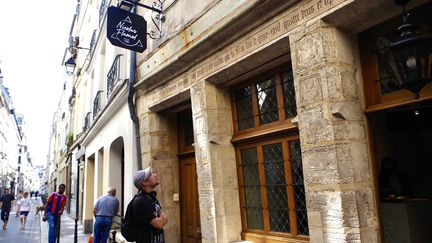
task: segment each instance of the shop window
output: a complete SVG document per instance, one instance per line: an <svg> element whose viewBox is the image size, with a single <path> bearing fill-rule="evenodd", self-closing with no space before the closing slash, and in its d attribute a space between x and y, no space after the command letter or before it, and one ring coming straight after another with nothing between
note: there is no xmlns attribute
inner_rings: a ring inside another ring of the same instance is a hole
<svg viewBox="0 0 432 243"><path fill-rule="evenodd" d="M234 117L235 121L235 127L236 131L242 131L253 128L257 128L261 126L283 121L294 117L297 115L296 110L295 94L294 89L293 74L291 69L290 69L279 72L275 72L265 77L252 82L245 86L238 88L233 91L235 111Z"/></svg>
<svg viewBox="0 0 432 243"><path fill-rule="evenodd" d="M397 31L402 22L402 16L397 16L368 29L358 34L362 71L366 102L367 107L366 112L370 112L379 110L385 108L393 107L402 102L408 103L415 101L413 93L400 87L396 75L399 75L393 72L393 68L396 64L392 56L389 52L389 44L393 41L400 35ZM409 22L417 27L417 30L424 35L430 35L432 32L432 20L430 13L432 10L432 4L428 3L419 8L410 11L410 15ZM420 98L428 98L432 97L432 85L428 84L420 93Z"/></svg>
<svg viewBox="0 0 432 243"><path fill-rule="evenodd" d="M251 232L290 237L306 238L309 232L308 227L301 155L300 144L297 136L287 138L267 141L249 145L240 146L237 148L238 160L238 169L240 176L241 203L243 218L244 232Z"/></svg>

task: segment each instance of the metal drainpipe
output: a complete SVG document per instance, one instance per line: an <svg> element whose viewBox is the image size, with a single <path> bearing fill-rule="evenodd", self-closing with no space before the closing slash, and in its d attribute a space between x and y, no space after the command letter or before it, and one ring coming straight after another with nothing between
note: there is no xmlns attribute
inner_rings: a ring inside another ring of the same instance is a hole
<svg viewBox="0 0 432 243"><path fill-rule="evenodd" d="M140 137L140 133L138 117L135 111L134 103L133 102L135 90L134 85L135 85L136 65L136 52L134 51L130 51L130 69L128 87L128 105L130 116L134 124L135 131L136 149L137 165L137 169L140 170L142 169L141 148ZM132 13L136 13L136 8L134 8Z"/></svg>

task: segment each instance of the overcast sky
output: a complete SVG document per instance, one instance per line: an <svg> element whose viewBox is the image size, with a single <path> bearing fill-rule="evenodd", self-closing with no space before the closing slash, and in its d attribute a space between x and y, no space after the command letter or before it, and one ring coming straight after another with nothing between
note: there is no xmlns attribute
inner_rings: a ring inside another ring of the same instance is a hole
<svg viewBox="0 0 432 243"><path fill-rule="evenodd" d="M65 49L68 44L68 38L73 16L76 8L77 0L23 0L19 1L13 0L0 0L0 66L4 79L4 85L9 88L11 96L16 112L24 115L30 154L34 164L45 165L53 116L59 102L61 89L66 78L65 69L61 64Z"/></svg>

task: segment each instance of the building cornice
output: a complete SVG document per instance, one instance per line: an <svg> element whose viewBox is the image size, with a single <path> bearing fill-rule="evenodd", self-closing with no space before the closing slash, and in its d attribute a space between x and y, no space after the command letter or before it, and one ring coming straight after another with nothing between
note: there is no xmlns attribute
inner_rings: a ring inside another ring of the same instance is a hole
<svg viewBox="0 0 432 243"><path fill-rule="evenodd" d="M194 33L197 37L193 39L174 50L170 53L162 53L167 48L160 48L154 53L150 53L149 57L139 63L138 72L139 76L138 81L135 87L150 90L177 76L192 67L197 63L212 55L231 43L235 41L258 26L266 22L299 1L298 0L282 1L265 1L256 0L252 1L247 1L220 20L215 23L211 23L207 30L202 33ZM223 13L216 11L209 11L174 36L162 45L167 46L171 42L176 43L182 39L182 36L187 35L187 31L210 24L206 22L210 19L216 18L216 16L204 16L207 15L220 15ZM215 10L226 11L223 7Z"/></svg>

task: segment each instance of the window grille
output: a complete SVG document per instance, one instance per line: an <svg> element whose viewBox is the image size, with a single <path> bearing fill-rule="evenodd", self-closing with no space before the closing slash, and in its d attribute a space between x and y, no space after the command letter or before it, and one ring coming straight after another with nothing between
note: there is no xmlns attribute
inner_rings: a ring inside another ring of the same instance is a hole
<svg viewBox="0 0 432 243"><path fill-rule="evenodd" d="M121 54L116 56L114 61L107 75L107 98L109 98L117 82L120 78L119 79L120 73L120 66L121 62L120 61L120 57L122 56Z"/></svg>

